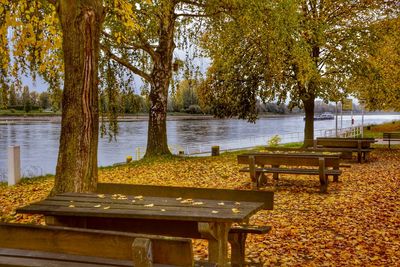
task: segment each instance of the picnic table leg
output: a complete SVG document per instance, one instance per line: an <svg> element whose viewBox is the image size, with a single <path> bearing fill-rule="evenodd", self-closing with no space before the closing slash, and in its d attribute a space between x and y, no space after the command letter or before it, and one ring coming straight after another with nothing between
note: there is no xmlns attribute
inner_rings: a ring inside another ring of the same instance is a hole
<svg viewBox="0 0 400 267"><path fill-rule="evenodd" d="M245 242L247 237L247 233L231 233L233 234L229 234L228 239L229 237L229 242L231 245L231 266L234 267L241 267L245 265Z"/></svg>
<svg viewBox="0 0 400 267"><path fill-rule="evenodd" d="M325 193L327 192L328 183L329 179L328 179L326 174L325 171L325 159L323 158L319 158L319 169L320 187L320 192Z"/></svg>
<svg viewBox="0 0 400 267"><path fill-rule="evenodd" d="M279 178L279 174L277 173L273 173L273 178L274 180L278 180ZM279 168L279 165L272 165L272 168Z"/></svg>
<svg viewBox="0 0 400 267"><path fill-rule="evenodd" d="M267 176L264 174L266 173L260 172L257 178L258 180L259 187L260 186L262 186L266 184L267 182ZM262 165L259 167L264 168L264 165Z"/></svg>
<svg viewBox="0 0 400 267"><path fill-rule="evenodd" d="M358 163L362 163L363 162L362 153L361 148L362 150L362 143L359 139L357 147L358 150L357 153Z"/></svg>
<svg viewBox="0 0 400 267"><path fill-rule="evenodd" d="M339 175L333 175L333 182L338 182L339 180ZM338 164L333 167L333 170L339 170L339 161Z"/></svg>
<svg viewBox="0 0 400 267"><path fill-rule="evenodd" d="M249 170L251 182L251 186L253 190L258 190L259 184L256 169L255 162L255 158L254 156L250 156L249 159Z"/></svg>
<svg viewBox="0 0 400 267"><path fill-rule="evenodd" d="M204 238L208 239L209 262L218 264L218 266L224 267L228 267L228 233L231 227L231 223L218 222L210 223L206 223L200 222L198 226L200 232Z"/></svg>

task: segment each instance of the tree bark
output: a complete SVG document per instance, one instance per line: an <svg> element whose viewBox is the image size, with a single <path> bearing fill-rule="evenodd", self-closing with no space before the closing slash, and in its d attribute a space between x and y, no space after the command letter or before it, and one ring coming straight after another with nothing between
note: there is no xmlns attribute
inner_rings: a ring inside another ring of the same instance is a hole
<svg viewBox="0 0 400 267"><path fill-rule="evenodd" d="M98 65L100 32L104 14L104 9L100 0L59 0L57 8L63 35L64 71L65 75L62 105L62 117L60 142L54 189L53 187L52 194L67 192L90 192L96 189L98 176L97 161L98 135L99 120L98 115Z"/></svg>
<svg viewBox="0 0 400 267"><path fill-rule="evenodd" d="M305 119L304 138L304 142L303 147L308 147L313 145L314 133L314 106L315 96L313 95L309 95L311 96L307 99L303 99L304 108L305 112Z"/></svg>
<svg viewBox="0 0 400 267"><path fill-rule="evenodd" d="M159 44L155 52L155 57L153 58L154 64L151 76L150 104L149 117L148 132L147 147L145 157L164 155L169 155L171 153L168 147L166 122L167 114L168 91L171 77L172 77L172 68L173 52L175 48L174 40L175 20L176 18L174 13L175 5L172 3L168 3L165 7L163 14L160 19Z"/></svg>
<svg viewBox="0 0 400 267"><path fill-rule="evenodd" d="M308 97L303 100L304 107L305 113L305 121L304 136L304 140L303 147L308 147L313 146L314 132L314 119L315 95L317 91L317 83L315 77L310 80L307 91ZM320 57L320 49L318 45L313 45L312 48L311 55L315 63L315 68L319 69L318 68L318 64Z"/></svg>

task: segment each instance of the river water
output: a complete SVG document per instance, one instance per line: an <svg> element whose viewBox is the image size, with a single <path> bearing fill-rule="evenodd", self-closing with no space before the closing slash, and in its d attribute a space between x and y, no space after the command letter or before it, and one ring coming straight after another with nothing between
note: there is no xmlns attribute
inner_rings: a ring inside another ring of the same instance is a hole
<svg viewBox="0 0 400 267"><path fill-rule="evenodd" d="M304 121L302 116L280 116L271 118L261 118L254 124L245 121L233 119L227 120L179 120L167 122L168 142L173 153L182 150L187 154L210 151L212 145L219 145L221 150L248 147L259 145L265 145L271 136L278 135L282 138L282 143L303 140ZM60 123L41 122L39 123L22 123L0 124L0 180L5 181L7 176L7 150L9 146L19 145L21 150L21 163L22 175L26 177L55 173L59 141ZM147 121L119 122L119 133L116 141L109 142L108 138L101 138L99 142L99 149L98 160L99 166L108 166L125 160L126 156L131 155L134 159L143 154L146 145L147 135ZM377 124L394 120L400 120L400 115L365 115L364 124ZM323 136L326 130L335 128L335 120L315 121L315 136ZM351 126L351 116L343 116L343 122L339 121L338 125L344 128ZM361 116L354 116L355 125L361 125Z"/></svg>

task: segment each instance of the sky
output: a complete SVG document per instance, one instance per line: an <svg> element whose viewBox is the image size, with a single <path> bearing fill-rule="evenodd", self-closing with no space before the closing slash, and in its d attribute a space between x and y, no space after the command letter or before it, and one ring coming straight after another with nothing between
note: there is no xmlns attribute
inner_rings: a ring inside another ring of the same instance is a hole
<svg viewBox="0 0 400 267"><path fill-rule="evenodd" d="M40 93L43 92L47 91L47 90L49 86L38 74L35 81L33 81L32 77L28 76L23 76L22 79L23 86L28 86L30 90L31 91L35 91ZM201 72L205 74L209 65L211 64L211 60L208 58L198 58L194 59L194 66L199 66ZM174 56L175 57L182 59L184 59L184 55L183 57L182 54L184 52L179 51L175 51ZM135 79L135 84L136 90L139 90L139 88L142 84L141 80L138 78L139 79ZM139 93L141 92L137 92L135 93Z"/></svg>
<svg viewBox="0 0 400 267"><path fill-rule="evenodd" d="M43 92L47 91L48 87L48 84L40 77L38 76L37 75L35 83L31 77L27 77L23 76L22 79L23 86L28 86L30 91L35 91L40 93Z"/></svg>

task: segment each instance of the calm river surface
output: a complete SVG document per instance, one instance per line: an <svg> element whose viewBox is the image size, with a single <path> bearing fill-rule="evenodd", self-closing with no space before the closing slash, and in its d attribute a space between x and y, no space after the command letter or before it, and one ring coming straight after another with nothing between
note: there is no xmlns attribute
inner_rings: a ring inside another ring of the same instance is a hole
<svg viewBox="0 0 400 267"><path fill-rule="evenodd" d="M204 151L210 151L211 145L219 145L221 150L246 147L266 144L268 138L274 135L280 135L285 142L302 140L304 125L303 116L283 116L285 117L261 118L254 124L239 120L186 120L168 121L168 141L173 151L184 150L186 154ZM16 145L21 146L21 163L23 176L34 176L55 172L59 141L60 124L48 122L24 123L0 124L0 180L5 181L7 176L7 150L9 146ZM119 134L116 141L109 142L108 138L100 138L98 160L99 166L105 166L124 161L127 155L131 155L135 158L138 153L138 148L142 154L146 145L147 135L147 121L119 122ZM364 124L374 124L396 120L400 120L400 115L365 115ZM324 134L324 130L335 128L335 120L315 121L315 135L320 136ZM351 116L343 116L342 128L351 127ZM354 116L356 125L361 125L361 116ZM339 127L342 125L339 119Z"/></svg>

